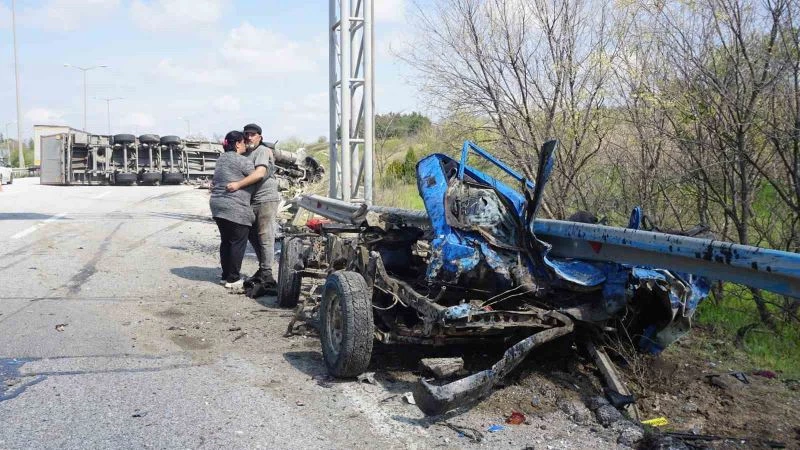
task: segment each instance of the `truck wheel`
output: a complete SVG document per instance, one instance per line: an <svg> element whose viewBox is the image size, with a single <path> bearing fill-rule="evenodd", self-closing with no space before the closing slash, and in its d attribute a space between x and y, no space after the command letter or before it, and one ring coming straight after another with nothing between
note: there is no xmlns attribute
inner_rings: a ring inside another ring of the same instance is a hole
<svg viewBox="0 0 800 450"><path fill-rule="evenodd" d="M180 145L181 141L180 137L172 135L167 135L169 136L162 136L160 139L160 144L163 145L171 145L169 144Z"/></svg>
<svg viewBox="0 0 800 450"><path fill-rule="evenodd" d="M12 172L9 179L8 183L9 185L12 184L14 179L13 172Z"/></svg>
<svg viewBox="0 0 800 450"><path fill-rule="evenodd" d="M141 175L142 184L155 185L159 185L161 181L162 175L161 173L146 172Z"/></svg>
<svg viewBox="0 0 800 450"><path fill-rule="evenodd" d="M114 175L114 185L134 185L137 181L137 174L127 173L119 173Z"/></svg>
<svg viewBox="0 0 800 450"><path fill-rule="evenodd" d="M147 134L139 136L139 140L140 144L158 144L160 143L160 139L158 135L150 134Z"/></svg>
<svg viewBox="0 0 800 450"><path fill-rule="evenodd" d="M118 134L113 137L114 144L127 144L134 143L136 139L134 135L130 134Z"/></svg>
<svg viewBox="0 0 800 450"><path fill-rule="evenodd" d="M283 243L279 260L277 302L279 306L289 308L295 307L299 300L302 276L295 270L298 264L302 264L302 256L303 244L301 238L287 238Z"/></svg>
<svg viewBox="0 0 800 450"><path fill-rule="evenodd" d="M374 331L371 293L364 279L359 273L347 271L337 271L327 277L323 292L320 314L322 351L329 373L336 377L354 377L364 372L368 367L372 351Z"/></svg>

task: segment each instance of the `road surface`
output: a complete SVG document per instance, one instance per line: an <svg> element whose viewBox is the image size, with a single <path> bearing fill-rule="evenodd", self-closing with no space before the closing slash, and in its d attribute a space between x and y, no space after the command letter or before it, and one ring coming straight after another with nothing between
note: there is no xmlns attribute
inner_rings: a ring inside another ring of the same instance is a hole
<svg viewBox="0 0 800 450"><path fill-rule="evenodd" d="M282 337L292 312L275 307L274 298L253 299L229 293L218 284L217 231L208 211L208 191L188 186L42 186L36 178L18 179L0 193L0 449L35 448L456 448L475 446L522 448L533 444L537 448L614 447L599 434L554 417L539 417L531 424L494 433L485 432L487 426L504 420L501 415L477 410L448 421L484 430L484 441L476 445L400 399L415 377L408 366L398 377L377 367L377 384L329 379L322 362L318 338L301 336ZM249 252L242 272L252 273L258 264Z"/></svg>

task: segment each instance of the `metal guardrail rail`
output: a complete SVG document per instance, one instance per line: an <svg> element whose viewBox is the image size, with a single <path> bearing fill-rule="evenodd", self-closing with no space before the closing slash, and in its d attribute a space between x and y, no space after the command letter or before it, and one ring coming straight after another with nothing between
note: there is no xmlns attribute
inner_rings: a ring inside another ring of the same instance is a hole
<svg viewBox="0 0 800 450"><path fill-rule="evenodd" d="M800 254L737 244L723 241L704 239L647 231L574 222L539 219L534 223L534 230L538 238L552 245L552 256L611 262L660 268L704 276L709 278L733 282L800 299ZM357 205L317 195L302 195L294 200L300 207L337 222L352 224L354 213L360 209ZM418 211L376 206L369 206L367 211L395 214L403 217L407 223L425 227L431 226L425 211Z"/></svg>

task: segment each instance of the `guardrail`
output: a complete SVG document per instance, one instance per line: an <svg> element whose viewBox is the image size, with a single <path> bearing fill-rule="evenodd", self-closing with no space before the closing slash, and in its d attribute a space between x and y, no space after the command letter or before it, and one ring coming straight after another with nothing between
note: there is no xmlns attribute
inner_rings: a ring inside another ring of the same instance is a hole
<svg viewBox="0 0 800 450"><path fill-rule="evenodd" d="M721 241L695 238L640 230L564 221L536 219L534 229L537 237L551 245L554 256L612 262L668 269L726 281L730 281L800 299L800 254L737 244ZM359 205L316 195L302 195L294 200L300 207L335 221L346 223L354 223L354 213L359 209ZM404 218L406 223L424 225L428 222L426 212L385 207L369 206L367 211L396 214Z"/></svg>

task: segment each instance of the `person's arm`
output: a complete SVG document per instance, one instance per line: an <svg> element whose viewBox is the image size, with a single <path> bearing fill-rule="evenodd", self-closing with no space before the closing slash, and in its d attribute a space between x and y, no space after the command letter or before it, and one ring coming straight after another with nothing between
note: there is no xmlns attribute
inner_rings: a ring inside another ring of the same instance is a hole
<svg viewBox="0 0 800 450"><path fill-rule="evenodd" d="M234 192L240 189L253 184L259 181L265 177L267 172L266 166L259 166L255 168L255 170L251 174L240 180L235 182L231 182L226 185L226 190L229 192Z"/></svg>

